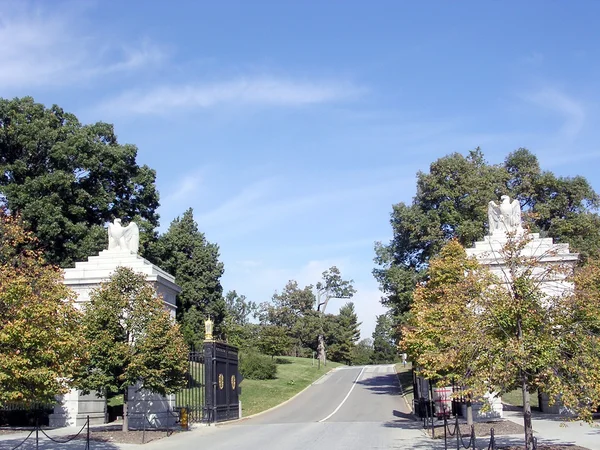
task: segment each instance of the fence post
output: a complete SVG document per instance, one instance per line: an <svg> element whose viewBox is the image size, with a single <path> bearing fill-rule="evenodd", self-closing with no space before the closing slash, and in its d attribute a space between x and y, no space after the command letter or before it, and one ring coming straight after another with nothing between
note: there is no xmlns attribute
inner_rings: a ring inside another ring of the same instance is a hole
<svg viewBox="0 0 600 450"><path fill-rule="evenodd" d="M430 406L431 425L432 433L432 438L436 437L435 436L434 416L433 400L430 400L429 404Z"/></svg>
<svg viewBox="0 0 600 450"><path fill-rule="evenodd" d="M445 414L444 417L444 449L447 450L447 419Z"/></svg>
<svg viewBox="0 0 600 450"><path fill-rule="evenodd" d="M86 450L90 450L90 418L88 414L87 419L87 431L86 446Z"/></svg>
<svg viewBox="0 0 600 450"><path fill-rule="evenodd" d="M36 432L36 444L35 446L36 450L38 450L39 446L39 420L36 416L35 428Z"/></svg>
<svg viewBox="0 0 600 450"><path fill-rule="evenodd" d="M460 450L460 441L461 435L459 426L459 422L458 415L456 415L455 418L455 431L457 439L457 450Z"/></svg>
<svg viewBox="0 0 600 450"><path fill-rule="evenodd" d="M143 413L143 429L142 440L142 444L145 444L145 436L146 424L147 416L146 418L146 413Z"/></svg>

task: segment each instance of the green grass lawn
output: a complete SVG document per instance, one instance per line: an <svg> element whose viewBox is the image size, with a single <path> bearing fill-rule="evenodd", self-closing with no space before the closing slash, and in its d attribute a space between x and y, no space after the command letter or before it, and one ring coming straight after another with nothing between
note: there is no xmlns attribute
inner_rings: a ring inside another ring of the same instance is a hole
<svg viewBox="0 0 600 450"><path fill-rule="evenodd" d="M279 404L292 397L305 388L324 374L331 369L343 365L338 363L328 362L326 366L318 369L317 360L313 366L313 360L308 358L283 357L293 363L289 364L278 364L277 369L277 378L272 380L256 380L244 379L240 385L242 393L240 399L242 403L242 412L244 417L266 410Z"/></svg>
<svg viewBox="0 0 600 450"><path fill-rule="evenodd" d="M402 363L396 364L396 370L400 384L402 388L403 393L407 401L408 405L412 408L413 400L414 396L413 389L412 366L412 363L408 362L405 367Z"/></svg>
<svg viewBox="0 0 600 450"><path fill-rule="evenodd" d="M517 406L522 407L523 405L522 391L519 389L506 393L501 396L503 404L504 402L513 406ZM530 404L532 408L539 408L538 396L536 392L530 395Z"/></svg>

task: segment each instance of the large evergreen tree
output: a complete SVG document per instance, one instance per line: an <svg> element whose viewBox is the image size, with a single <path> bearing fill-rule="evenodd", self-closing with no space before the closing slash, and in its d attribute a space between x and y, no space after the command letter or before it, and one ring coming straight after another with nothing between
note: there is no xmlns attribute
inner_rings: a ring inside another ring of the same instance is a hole
<svg viewBox="0 0 600 450"><path fill-rule="evenodd" d="M336 318L337 324L337 334L335 337L335 342L329 346L328 357L333 361L345 363L349 365L352 363L353 351L356 343L360 337L360 324L352 302L349 302L340 308L339 312Z"/></svg>
<svg viewBox="0 0 600 450"><path fill-rule="evenodd" d="M377 364L382 364L394 362L397 356L397 352L393 332L393 321L389 314L382 314L376 317L376 326L372 335L373 339L373 346L372 363Z"/></svg>
<svg viewBox="0 0 600 450"><path fill-rule="evenodd" d="M34 232L48 262L66 267L106 248L107 236L103 226L115 217L128 222L135 219L140 228L141 253L144 254L148 244L157 237L154 230L158 223L158 194L155 187L155 172L147 166L139 166L136 161L137 147L119 144L112 125L100 122L88 125L81 124L75 115L66 112L56 105L46 108L29 97L11 100L0 99L0 204L4 204L12 214L19 213L26 227Z"/></svg>
<svg viewBox="0 0 600 450"><path fill-rule="evenodd" d="M160 236L157 243L152 249L154 262L175 277L176 282L183 290L177 297L178 307L178 319L182 324L183 331L187 342L196 343L202 340L204 335L203 323L207 316L211 316L215 323L215 335L220 337L223 333L222 325L226 314L226 308L220 279L224 271L223 263L219 261L219 249L218 245L208 242L204 234L200 232L193 216L193 211L190 207L181 218L174 219L167 232Z"/></svg>
<svg viewBox="0 0 600 450"><path fill-rule="evenodd" d="M373 271L385 296L381 303L390 308L396 322L404 322L412 301L412 293L417 282L424 279L429 259L440 251L443 245L453 238L464 246L470 246L485 235L487 227L487 205L490 200L498 200L503 193L519 200L525 221L532 231L554 238L556 242L568 242L574 251L580 252L584 258L600 251L600 218L596 213L599 202L597 194L583 177L558 177L547 171L542 171L536 157L526 149L520 149L508 155L503 165L489 165L480 149L475 149L466 156L456 153L441 158L431 164L429 173L419 172L417 176L417 192L411 204L400 203L393 206L391 217L393 238L388 245L376 244L376 262L379 266Z"/></svg>

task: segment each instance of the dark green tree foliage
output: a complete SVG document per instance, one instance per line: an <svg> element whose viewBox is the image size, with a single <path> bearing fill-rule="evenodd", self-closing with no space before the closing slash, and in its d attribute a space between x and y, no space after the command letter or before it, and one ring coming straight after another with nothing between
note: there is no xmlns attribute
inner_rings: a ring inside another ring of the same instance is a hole
<svg viewBox="0 0 600 450"><path fill-rule="evenodd" d="M119 267L111 279L92 293L89 304L85 304L84 331L89 357L87 365L76 378L75 385L84 391L96 390L100 395L124 394L124 417L123 430L128 431L127 414L128 388L139 383L139 387L162 395L174 393L185 384L185 374L187 370L187 348L178 326L171 318L165 309L162 299L157 298L153 287L145 281L144 275L134 273L131 269Z"/></svg>
<svg viewBox="0 0 600 450"><path fill-rule="evenodd" d="M119 144L112 125L100 122L83 126L74 115L66 112L56 105L46 108L29 97L11 100L0 99L0 203L4 204L12 214L19 213L28 229L34 232L48 262L66 267L106 248L107 238L104 225L114 218L121 218L125 223L135 219L140 228L141 254L156 237L158 194L155 187L155 172L146 166L139 166L136 161L137 147Z"/></svg>
<svg viewBox="0 0 600 450"><path fill-rule="evenodd" d="M275 292L270 303L265 303L261 305L261 321L290 329L305 315L314 309L315 301L315 297L312 291L312 286L310 285L300 289L296 281L290 279L281 293Z"/></svg>
<svg viewBox="0 0 600 450"><path fill-rule="evenodd" d="M204 321L209 315L215 321L215 336L222 337L224 331L222 325L226 315L226 306L222 294L220 279L224 271L223 263L219 261L219 249L217 245L207 241L203 233L199 231L193 216L193 211L190 207L181 218L174 219L167 232L160 236L157 243L152 249L154 262L169 273L175 276L176 283L183 289L177 298L178 304L178 319L181 323L185 338L188 343L197 343L204 338Z"/></svg>
<svg viewBox="0 0 600 450"><path fill-rule="evenodd" d="M342 299L348 299L352 297L356 291L353 286L354 280L344 280L341 276L341 272L335 265L322 273L322 280L316 284L317 296L318 303L316 309L324 314L329 300L333 298Z"/></svg>
<svg viewBox="0 0 600 450"><path fill-rule="evenodd" d="M328 344L328 356L330 360L337 362L342 362L349 365L352 364L353 351L356 343L360 337L360 325L352 302L347 302L340 310L336 318L337 324L337 331L332 344Z"/></svg>
<svg viewBox="0 0 600 450"><path fill-rule="evenodd" d="M244 295L240 295L235 291L230 291L225 295L226 315L223 325L225 340L229 343L243 349L248 348L255 348L258 342L258 325L249 322L251 316L257 314L257 307L256 302L248 301Z"/></svg>
<svg viewBox="0 0 600 450"><path fill-rule="evenodd" d="M312 348L311 343L316 340L318 332L318 316L314 310L314 306L316 301L311 285L300 288L296 281L289 280L282 292L275 292L270 302L261 304L259 314L260 319L262 324L270 324L282 327L287 331L288 335L292 340L292 344L294 348L294 354L299 355L302 348ZM313 335L309 334L313 331Z"/></svg>
<svg viewBox="0 0 600 450"><path fill-rule="evenodd" d="M357 365L366 365L371 363L373 356L373 340L369 338L365 338L358 342L354 347L352 353L352 364Z"/></svg>
<svg viewBox="0 0 600 450"><path fill-rule="evenodd" d="M498 200L503 193L519 200L524 218L532 231L554 238L556 242L568 242L574 251L580 252L584 258L600 251L600 217L596 214L599 198L584 177L564 178L541 170L536 156L525 149L520 149L508 155L504 164L494 165L487 163L482 152L477 148L466 156L456 153L441 158L431 164L429 173L418 172L417 177L417 192L411 204L400 203L393 206L391 217L393 238L388 245L376 244L376 262L378 266L373 273L385 295L381 303L390 308L396 322L404 323L412 301L412 293L417 282L425 279L428 261L451 239L455 238L466 248L484 237L487 230L487 206L490 200Z"/></svg>
<svg viewBox="0 0 600 450"><path fill-rule="evenodd" d="M397 358L397 352L394 338L393 327L393 321L389 314L383 314L378 316L377 316L375 329L372 336L373 338L373 348L372 363L376 364L393 363Z"/></svg>
<svg viewBox="0 0 600 450"><path fill-rule="evenodd" d="M240 354L239 371L244 378L258 380L275 379L277 375L277 365L273 359L255 352L249 352Z"/></svg>
<svg viewBox="0 0 600 450"><path fill-rule="evenodd" d="M258 347L261 353L268 355L272 357L286 354L289 350L292 344L292 342L286 331L283 327L275 325L265 325L260 328L258 343Z"/></svg>
<svg viewBox="0 0 600 450"><path fill-rule="evenodd" d="M225 296L225 301L227 313L227 317L231 319L232 322L238 325L247 325L251 316L255 314L257 310L256 302L248 301L244 295L240 295L235 291L229 291Z"/></svg>

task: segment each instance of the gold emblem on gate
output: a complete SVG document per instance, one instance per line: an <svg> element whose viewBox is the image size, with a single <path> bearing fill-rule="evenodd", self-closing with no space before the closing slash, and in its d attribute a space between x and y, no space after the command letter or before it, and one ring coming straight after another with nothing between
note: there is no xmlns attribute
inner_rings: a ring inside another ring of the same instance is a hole
<svg viewBox="0 0 600 450"><path fill-rule="evenodd" d="M219 388L220 389L222 390L224 387L224 378L223 374L219 374L218 378L218 382Z"/></svg>
<svg viewBox="0 0 600 450"><path fill-rule="evenodd" d="M236 384L236 379L235 375L232 375L230 380L231 382L231 386L233 390L235 390Z"/></svg>

